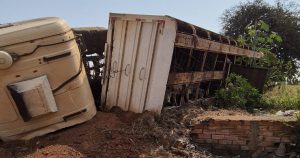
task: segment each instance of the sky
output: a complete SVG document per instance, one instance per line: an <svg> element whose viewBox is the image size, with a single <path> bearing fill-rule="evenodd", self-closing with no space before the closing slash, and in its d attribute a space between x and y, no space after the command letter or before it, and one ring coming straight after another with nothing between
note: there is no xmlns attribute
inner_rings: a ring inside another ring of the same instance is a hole
<svg viewBox="0 0 300 158"><path fill-rule="evenodd" d="M41 17L53 16L60 17L66 20L71 27L107 27L108 21L108 16L110 12L117 13L145 14L156 15L168 15L218 33L222 30L220 19L220 17L224 11L242 2L246 2L246 0L0 0L0 23L6 23L29 19ZM269 3L274 4L274 0L265 0ZM300 5L299 0L297 0Z"/></svg>

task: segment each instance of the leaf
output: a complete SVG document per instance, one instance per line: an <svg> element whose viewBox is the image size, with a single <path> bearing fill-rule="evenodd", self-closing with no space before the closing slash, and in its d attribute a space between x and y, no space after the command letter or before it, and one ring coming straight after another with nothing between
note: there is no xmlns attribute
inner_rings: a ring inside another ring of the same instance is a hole
<svg viewBox="0 0 300 158"><path fill-rule="evenodd" d="M271 38L280 43L283 41L281 37L282 36L279 36L276 32L272 32L270 35L270 39Z"/></svg>
<svg viewBox="0 0 300 158"><path fill-rule="evenodd" d="M245 36L240 35L237 40L238 41L240 45L245 45L246 41L244 37Z"/></svg>
<svg viewBox="0 0 300 158"><path fill-rule="evenodd" d="M256 34L256 30L252 29L248 31L248 34L252 37L254 37Z"/></svg>
<svg viewBox="0 0 300 158"><path fill-rule="evenodd" d="M255 28L255 26L254 25L250 25L250 22L246 27L247 30L251 30Z"/></svg>
<svg viewBox="0 0 300 158"><path fill-rule="evenodd" d="M266 53L270 52L270 50L266 48L257 48L257 51L260 52Z"/></svg>
<svg viewBox="0 0 300 158"><path fill-rule="evenodd" d="M276 37L277 36L278 36L276 32L271 32L270 37L270 38L275 39Z"/></svg>
<svg viewBox="0 0 300 158"><path fill-rule="evenodd" d="M263 43L267 40L266 39L262 37L258 37L257 40L262 43Z"/></svg>
<svg viewBox="0 0 300 158"><path fill-rule="evenodd" d="M281 35L280 37L279 35L275 37L275 40L280 43L283 42L283 38L282 40Z"/></svg>
<svg viewBox="0 0 300 158"><path fill-rule="evenodd" d="M261 20L259 21L260 27L261 29L265 31L269 31L269 25L263 21Z"/></svg>
<svg viewBox="0 0 300 158"><path fill-rule="evenodd" d="M273 43L273 39L271 38L267 38L267 42L272 44Z"/></svg>

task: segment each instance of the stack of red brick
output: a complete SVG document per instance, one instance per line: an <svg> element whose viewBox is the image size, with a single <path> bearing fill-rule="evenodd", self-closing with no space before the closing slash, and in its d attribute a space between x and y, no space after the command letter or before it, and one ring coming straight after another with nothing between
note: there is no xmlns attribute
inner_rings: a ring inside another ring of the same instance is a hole
<svg viewBox="0 0 300 158"><path fill-rule="evenodd" d="M289 143L291 140L291 132L286 124L293 124L296 122L290 122L286 123L278 121L264 120L216 120L210 119L201 122L193 127L191 133L192 139L204 147L213 149L236 150L253 151L259 149L267 150L271 150L277 148L281 142L285 143Z"/></svg>

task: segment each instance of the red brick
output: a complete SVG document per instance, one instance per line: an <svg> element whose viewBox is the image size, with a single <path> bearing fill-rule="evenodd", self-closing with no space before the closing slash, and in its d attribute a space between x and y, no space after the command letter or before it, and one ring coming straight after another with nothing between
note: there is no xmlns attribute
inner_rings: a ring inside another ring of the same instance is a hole
<svg viewBox="0 0 300 158"><path fill-rule="evenodd" d="M227 135L234 135L243 136L247 136L248 134L248 133L241 131L233 131Z"/></svg>
<svg viewBox="0 0 300 158"><path fill-rule="evenodd" d="M289 135L287 131L274 131L273 134L273 136L277 136L282 137L288 135Z"/></svg>
<svg viewBox="0 0 300 158"><path fill-rule="evenodd" d="M250 128L250 121L248 121L242 120L241 123L241 125L245 126L249 126Z"/></svg>
<svg viewBox="0 0 300 158"><path fill-rule="evenodd" d="M228 128L226 129L230 129L234 127L235 129L236 125L230 123L230 122L226 124L223 124L222 127L224 129Z"/></svg>
<svg viewBox="0 0 300 158"><path fill-rule="evenodd" d="M212 137L212 139L224 139L226 137L223 135L219 135L213 134Z"/></svg>
<svg viewBox="0 0 300 158"><path fill-rule="evenodd" d="M259 135L258 140L261 141L265 140L265 136L260 136Z"/></svg>
<svg viewBox="0 0 300 158"><path fill-rule="evenodd" d="M196 124L196 126L195 124L193 128L196 129L202 129L207 127L207 125L200 124Z"/></svg>
<svg viewBox="0 0 300 158"><path fill-rule="evenodd" d="M228 125L228 122L230 121L226 120L215 120L214 125L221 126Z"/></svg>
<svg viewBox="0 0 300 158"><path fill-rule="evenodd" d="M246 150L244 151L249 150L250 150L249 146L241 146L241 150Z"/></svg>
<svg viewBox="0 0 300 158"><path fill-rule="evenodd" d="M249 130L250 128L250 126L248 125L242 125L240 126L236 126L236 129Z"/></svg>
<svg viewBox="0 0 300 158"><path fill-rule="evenodd" d="M282 137L281 140L281 142L286 143L287 143L291 142L290 138L286 137Z"/></svg>
<svg viewBox="0 0 300 158"><path fill-rule="evenodd" d="M236 135L225 135L225 139L228 140L239 140L239 137Z"/></svg>
<svg viewBox="0 0 300 158"><path fill-rule="evenodd" d="M229 123L231 125L237 126L241 125L241 121L237 120L230 120Z"/></svg>
<svg viewBox="0 0 300 158"><path fill-rule="evenodd" d="M266 137L266 139L264 140L268 141L275 142L273 143L280 142L281 141L280 137Z"/></svg>
<svg viewBox="0 0 300 158"><path fill-rule="evenodd" d="M249 130L235 129L237 130L232 130L234 131L230 132L230 134L235 135L247 136L251 133L250 132Z"/></svg>
<svg viewBox="0 0 300 158"><path fill-rule="evenodd" d="M268 127L269 128L270 127L266 126L259 126L259 130L260 132L269 131Z"/></svg>
<svg viewBox="0 0 300 158"><path fill-rule="evenodd" d="M194 129L190 132L193 133L197 133L201 134L203 131L203 129Z"/></svg>
<svg viewBox="0 0 300 158"><path fill-rule="evenodd" d="M262 126L267 125L265 126L272 125L273 125L273 122L268 120L260 120L259 122L258 120L258 125Z"/></svg>
<svg viewBox="0 0 300 158"><path fill-rule="evenodd" d="M271 127L270 125L269 130L274 131L276 131L285 130L284 126L281 124L277 124L272 126Z"/></svg>
<svg viewBox="0 0 300 158"><path fill-rule="evenodd" d="M246 145L246 141L244 140L233 140L232 144L242 145Z"/></svg>
<svg viewBox="0 0 300 158"><path fill-rule="evenodd" d="M257 142L257 146L262 147L266 147L275 145L274 144L274 142L272 141L263 141L258 143Z"/></svg>
<svg viewBox="0 0 300 158"><path fill-rule="evenodd" d="M206 139L195 139L194 138L195 142L202 144L200 143L206 143Z"/></svg>
<svg viewBox="0 0 300 158"><path fill-rule="evenodd" d="M199 144L200 147L205 148L210 150L212 148L212 144L206 143L203 143Z"/></svg>
<svg viewBox="0 0 300 158"><path fill-rule="evenodd" d="M212 144L219 144L219 140L217 139L212 139Z"/></svg>
<svg viewBox="0 0 300 158"><path fill-rule="evenodd" d="M223 126L222 124L222 129L236 129L236 125L228 124L226 125L225 123Z"/></svg>
<svg viewBox="0 0 300 158"><path fill-rule="evenodd" d="M207 139L211 139L211 137L212 139L211 134L198 134L198 138L202 139L201 138Z"/></svg>
<svg viewBox="0 0 300 158"><path fill-rule="evenodd" d="M265 151L270 152L274 152L276 149L277 148L271 147L265 147Z"/></svg>
<svg viewBox="0 0 300 158"><path fill-rule="evenodd" d="M206 139L205 142L206 143L214 144L218 144L219 142L219 140L210 139Z"/></svg>
<svg viewBox="0 0 300 158"><path fill-rule="evenodd" d="M223 129L219 130L215 130L217 131L214 133L219 134L231 134L232 131L228 129Z"/></svg>
<svg viewBox="0 0 300 158"><path fill-rule="evenodd" d="M244 140L249 138L249 136L247 135L239 135L238 138L239 136L239 140Z"/></svg>
<svg viewBox="0 0 300 158"><path fill-rule="evenodd" d="M250 122L250 127L255 124L258 125L258 123L261 121L257 120L252 120L248 121Z"/></svg>
<svg viewBox="0 0 300 158"><path fill-rule="evenodd" d="M203 130L203 134L215 134L215 130L211 130L205 129Z"/></svg>
<svg viewBox="0 0 300 158"><path fill-rule="evenodd" d="M211 146L215 149L226 149L228 145L222 144L214 144Z"/></svg>
<svg viewBox="0 0 300 158"><path fill-rule="evenodd" d="M273 132L267 131L263 132L260 132L259 135L264 136L269 136L269 137L273 136Z"/></svg>
<svg viewBox="0 0 300 158"><path fill-rule="evenodd" d="M232 144L232 141L230 140L219 140L219 144Z"/></svg>
<svg viewBox="0 0 300 158"><path fill-rule="evenodd" d="M240 145L229 145L228 147L232 150L234 150L239 151L240 149Z"/></svg>
<svg viewBox="0 0 300 158"><path fill-rule="evenodd" d="M211 130L220 129L221 127L213 125L212 126L208 126L207 130L208 129Z"/></svg>

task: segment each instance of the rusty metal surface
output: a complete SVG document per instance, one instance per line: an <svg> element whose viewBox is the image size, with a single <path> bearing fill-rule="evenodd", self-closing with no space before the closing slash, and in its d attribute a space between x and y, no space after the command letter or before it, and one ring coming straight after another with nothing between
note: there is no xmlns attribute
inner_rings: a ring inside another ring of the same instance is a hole
<svg viewBox="0 0 300 158"><path fill-rule="evenodd" d="M254 68L237 65L232 65L231 68L230 73L234 73L242 76L247 79L250 84L256 88L261 92L263 91L263 89L264 85L268 70L267 69L259 68Z"/></svg>
<svg viewBox="0 0 300 158"><path fill-rule="evenodd" d="M219 42L201 38L191 35L182 33L177 33L175 44L175 46L187 48L192 48L202 50L206 50L219 53L236 55L249 57L260 58L261 58L262 54L258 52L253 51L246 48L239 48L239 47L228 44L226 44Z"/></svg>
<svg viewBox="0 0 300 158"><path fill-rule="evenodd" d="M83 57L83 61L85 65L85 69L87 73L87 78L88 76L90 86L94 97L96 106L100 106L101 96L101 90L102 88L101 81L103 74L102 70L104 65L103 61L104 57L104 49L107 36L107 29L99 27L83 27L79 28L74 28L72 29L74 33L81 37L85 46L86 46L87 51Z"/></svg>
<svg viewBox="0 0 300 158"><path fill-rule="evenodd" d="M82 34L82 36L84 40L86 45L89 52L97 53L98 54L102 54L104 51L104 46L106 41L107 35L107 29L99 27L83 27L79 28L74 28L72 29L75 34Z"/></svg>
<svg viewBox="0 0 300 158"><path fill-rule="evenodd" d="M166 85L183 84L195 83L200 82L206 80L220 80L224 78L224 72L222 71L205 71L207 72L202 72L184 73L170 73L169 75L168 84Z"/></svg>
<svg viewBox="0 0 300 158"><path fill-rule="evenodd" d="M259 52L255 52L245 45L240 47L236 41L227 37L202 28L174 18L177 23L177 31L175 41L175 45L170 72L167 85L167 90L165 96L165 105L181 105L188 104L192 102L197 102L197 100L213 96L216 90L220 89L223 86L225 77L228 75L228 70L230 69L230 65L236 61L236 57L242 57L260 59L263 54Z"/></svg>

